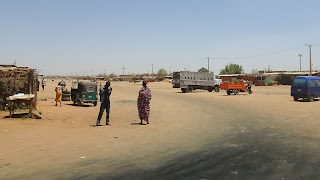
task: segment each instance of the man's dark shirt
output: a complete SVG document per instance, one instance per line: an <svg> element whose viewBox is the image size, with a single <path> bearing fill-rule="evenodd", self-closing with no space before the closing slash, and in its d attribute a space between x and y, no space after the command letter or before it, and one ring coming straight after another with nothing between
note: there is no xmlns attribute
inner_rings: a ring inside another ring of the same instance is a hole
<svg viewBox="0 0 320 180"><path fill-rule="evenodd" d="M110 87L109 86L106 90L105 87L105 86L102 88L100 88L104 90L100 91L100 102L103 103L110 103L110 98L111 92L112 92Z"/></svg>

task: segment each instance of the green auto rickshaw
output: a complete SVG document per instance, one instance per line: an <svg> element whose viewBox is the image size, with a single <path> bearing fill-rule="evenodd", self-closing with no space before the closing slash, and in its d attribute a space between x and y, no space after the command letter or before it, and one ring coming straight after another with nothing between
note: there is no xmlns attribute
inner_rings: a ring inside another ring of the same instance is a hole
<svg viewBox="0 0 320 180"><path fill-rule="evenodd" d="M93 103L95 107L96 106L98 101L97 94L97 86L96 82L78 81L76 81L72 83L71 94L71 98L74 104L80 105L83 103Z"/></svg>

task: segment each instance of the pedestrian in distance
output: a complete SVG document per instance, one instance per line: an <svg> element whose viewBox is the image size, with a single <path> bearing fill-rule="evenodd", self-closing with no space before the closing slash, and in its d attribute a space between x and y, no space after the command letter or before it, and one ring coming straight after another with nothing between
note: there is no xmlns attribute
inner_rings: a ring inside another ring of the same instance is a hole
<svg viewBox="0 0 320 180"><path fill-rule="evenodd" d="M58 86L55 87L56 97L55 99L56 103L56 107L58 103L59 101L60 103L60 108L62 106L61 103L62 93L63 87L62 87L60 82L59 81Z"/></svg>
<svg viewBox="0 0 320 180"><path fill-rule="evenodd" d="M44 88L46 85L46 81L44 77L41 82L42 88L44 92Z"/></svg>
<svg viewBox="0 0 320 180"><path fill-rule="evenodd" d="M105 86L100 88L100 103L101 101L100 111L96 122L96 126L101 126L100 123L104 110L106 109L106 125L110 125L109 122L110 104L110 96L112 92L112 89L110 85L111 85L109 81L107 81Z"/></svg>
<svg viewBox="0 0 320 180"><path fill-rule="evenodd" d="M63 77L61 81L60 82L61 87L62 85L62 89L64 92L66 85L66 84L64 80L64 79Z"/></svg>
<svg viewBox="0 0 320 180"><path fill-rule="evenodd" d="M147 122L148 125L149 123L150 107L150 103L152 96L150 88L147 85L148 81L146 80L144 80L142 84L142 86L143 86L139 92L138 101L137 99L137 104L139 115L141 121L142 122L138 124L144 125L143 122L143 120Z"/></svg>

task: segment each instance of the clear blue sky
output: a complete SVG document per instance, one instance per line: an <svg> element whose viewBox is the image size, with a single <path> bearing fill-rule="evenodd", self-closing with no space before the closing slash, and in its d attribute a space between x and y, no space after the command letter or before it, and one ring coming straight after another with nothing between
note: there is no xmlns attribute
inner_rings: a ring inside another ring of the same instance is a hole
<svg viewBox="0 0 320 180"><path fill-rule="evenodd" d="M228 63L237 63L243 66L246 72L256 69L266 69L269 64L272 70L299 70L299 58L298 53L302 53L302 69L308 69L309 64L309 51L305 44L315 44L312 48L313 68L320 70L320 1L282 0L192 0L115 0L111 1L103 0L76 0L54 0L50 1L36 0L0 0L0 64L12 64L16 58L19 66L27 66L39 69L46 75L86 74L104 73L105 68L110 73L122 74L122 67L126 68L125 73L147 73L153 63L155 71L161 68L174 71L185 69L195 71L203 66L207 67L206 57L212 57L210 69L217 73Z"/></svg>

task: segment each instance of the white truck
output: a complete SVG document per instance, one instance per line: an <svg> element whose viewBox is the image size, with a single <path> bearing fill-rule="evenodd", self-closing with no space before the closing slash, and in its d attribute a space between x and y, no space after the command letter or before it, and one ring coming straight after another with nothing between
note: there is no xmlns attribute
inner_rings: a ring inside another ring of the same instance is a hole
<svg viewBox="0 0 320 180"><path fill-rule="evenodd" d="M181 88L182 93L192 92L193 90L200 89L207 90L210 92L214 91L219 93L220 85L222 81L219 77L214 75L214 73L208 72L195 72L185 71L181 71L179 72L174 72L173 74L173 78L172 85L173 83L173 88Z"/></svg>

